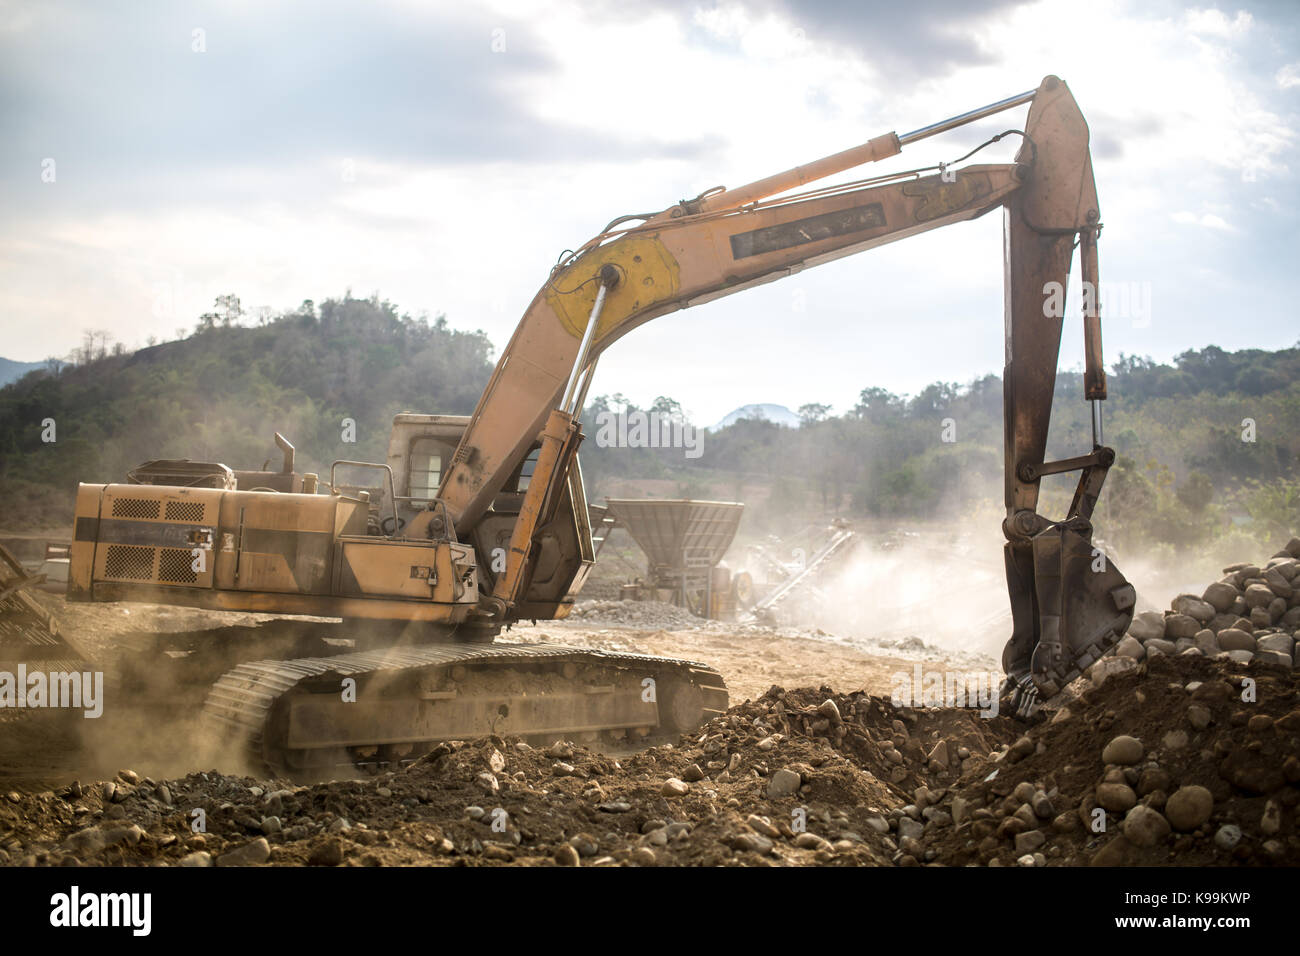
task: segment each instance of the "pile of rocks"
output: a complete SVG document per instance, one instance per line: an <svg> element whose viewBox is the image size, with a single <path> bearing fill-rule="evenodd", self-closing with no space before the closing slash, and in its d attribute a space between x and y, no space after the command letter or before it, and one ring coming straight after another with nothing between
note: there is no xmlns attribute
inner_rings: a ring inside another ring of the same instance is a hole
<svg viewBox="0 0 1300 956"><path fill-rule="evenodd" d="M1034 726L1003 753L993 755L997 770L986 775L968 774L950 792L954 828L925 828L922 850L951 865L1152 865L1293 864L1300 856L1295 811L1300 799L1300 711L1295 708L1296 671L1273 668L1262 670L1231 660L1157 653L1145 665L1088 688L1047 722Z"/></svg>
<svg viewBox="0 0 1300 956"><path fill-rule="evenodd" d="M363 866L377 865L676 866L691 865L1199 865L1300 863L1300 672L1201 656L1157 654L1141 666L1085 689L1049 720L1033 725L970 708L898 707L888 699L822 688L771 689L673 742L618 755L559 740L535 746L514 737L444 742L414 764L371 777L305 786L209 772L158 781L125 769L114 780L35 794L0 793L0 865Z"/></svg>
<svg viewBox="0 0 1300 956"><path fill-rule="evenodd" d="M1118 657L1139 661L1161 654L1224 656L1242 664L1256 661L1290 668L1296 666L1296 640L1300 633L1300 538L1294 538L1262 566L1242 563L1224 568L1224 578L1209 585L1201 595L1185 594L1175 597L1168 612L1144 612L1136 616L1127 633L1115 649Z"/></svg>
<svg viewBox="0 0 1300 956"><path fill-rule="evenodd" d="M827 688L786 691L775 687L757 701L746 701L676 742L617 757L562 740L536 747L514 737L444 743L412 765L371 778L303 786L207 772L161 782L124 770L114 781L38 794L0 794L0 865L456 865L722 865L911 864L936 858L919 849L915 820L940 828L948 818L932 806L964 771L978 776L986 758L1017 733L1007 718L984 719L977 710L903 709L861 693L842 695Z"/></svg>
<svg viewBox="0 0 1300 956"><path fill-rule="evenodd" d="M601 600L578 602L568 619L577 622L676 630L694 628L708 623L684 608L662 602L650 601Z"/></svg>

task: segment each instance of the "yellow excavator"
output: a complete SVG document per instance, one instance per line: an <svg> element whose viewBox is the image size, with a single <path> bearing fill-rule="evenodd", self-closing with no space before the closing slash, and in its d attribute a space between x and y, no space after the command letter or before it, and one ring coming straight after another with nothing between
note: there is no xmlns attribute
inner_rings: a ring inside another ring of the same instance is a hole
<svg viewBox="0 0 1300 956"><path fill-rule="evenodd" d="M699 662L495 640L513 621L562 618L568 613L593 561L591 525L577 455L582 433L579 417L601 353L625 334L652 319L884 244L1003 208L1005 219L1005 561L1014 624L1004 657L1006 704L1026 716L1115 644L1132 619L1135 590L1092 543L1092 515L1114 452L1102 444L1100 402L1107 397L1097 306L1099 211L1084 119L1065 83L1049 75L1038 88L900 136L895 133L732 190L718 187L654 213L622 216L558 262L524 314L470 417L404 414L395 419L386 462L334 462L328 482L294 470L292 445L277 436L286 455L281 471L238 472L218 462L164 461L141 465L128 483L79 485L67 594L73 600L136 601L298 616L300 633L319 636L330 628L306 617L342 619L314 648L310 655L235 661L209 688L203 714L258 762L277 772L303 773L412 759L442 740L492 732L537 736L603 734L634 742L650 734L686 732L727 707L725 684L717 671ZM1062 327L1061 297L1078 243L1084 287L1085 399L1092 403L1092 450L1062 461L1044 461ZM1026 125L991 138L1017 137L1021 146L1010 164L947 164L795 191L827 177L892 156L920 141L1027 103ZM1050 520L1035 510L1043 476L1078 471L1077 491L1065 517ZM369 469L379 484L367 491L343 484L339 470Z"/></svg>

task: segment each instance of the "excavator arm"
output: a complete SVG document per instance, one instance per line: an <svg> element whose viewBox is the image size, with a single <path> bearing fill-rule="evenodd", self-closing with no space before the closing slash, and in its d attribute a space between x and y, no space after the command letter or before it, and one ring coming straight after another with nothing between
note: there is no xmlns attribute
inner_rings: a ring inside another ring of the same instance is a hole
<svg viewBox="0 0 1300 956"><path fill-rule="evenodd" d="M1101 445L1099 402L1106 397L1096 293L1099 210L1088 148L1088 127L1065 83L1049 75L1037 89L903 136L887 134L855 148L732 190L713 190L652 215L624 217L560 262L536 295L500 359L439 487L439 502L463 541L532 447L542 447L511 538L506 568L483 603L487 614L505 617L525 586L537 528L543 527L569 477L581 432L577 419L599 355L627 332L655 318L795 273L799 270L1004 208L1006 237L1005 494L1006 562L1014 625L1004 660L1017 706L1027 712L1039 697L1050 697L1122 636L1133 613L1134 590L1091 544L1091 513L1114 453ZM788 194L791 189L896 153L910 143L1023 103L1031 104L1015 163L912 171ZM1056 463L1044 462L1062 325L1063 297L1076 241L1080 246L1085 294L1085 397L1093 403L1093 447L1091 453ZM1078 469L1079 487L1068 515L1057 523L1036 513L1042 476Z"/></svg>

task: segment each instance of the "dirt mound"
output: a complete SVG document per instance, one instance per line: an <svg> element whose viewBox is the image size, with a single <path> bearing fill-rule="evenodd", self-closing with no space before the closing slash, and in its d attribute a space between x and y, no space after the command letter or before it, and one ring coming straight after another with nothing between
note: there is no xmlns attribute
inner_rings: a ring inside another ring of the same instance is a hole
<svg viewBox="0 0 1300 956"><path fill-rule="evenodd" d="M207 772L159 783L125 771L116 781L32 796L13 794L0 807L0 845L9 862L29 864L191 862L417 864L424 863L563 862L663 864L889 863L894 853L886 816L920 786L956 776L927 755L940 739L969 752L968 761L979 762L1017 732L1006 719L984 720L974 711L909 710L866 695L774 688L759 700L742 704L680 742L618 757L557 742L544 750L501 738L444 744L409 768L370 779L303 787ZM206 833L192 832L199 818Z"/></svg>
<svg viewBox="0 0 1300 956"><path fill-rule="evenodd" d="M1236 862L1297 864L1300 858L1294 808L1300 800L1300 707L1295 673L1286 667L1159 655L1135 669L1094 687L1014 743L991 776L965 775L954 789L964 804L952 817L966 819L969 827L927 832L922 853L948 863L1152 865L1220 865Z"/></svg>
<svg viewBox="0 0 1300 956"><path fill-rule="evenodd" d="M887 699L822 689L770 690L675 743L628 754L601 753L560 741L544 749L501 737L445 744L409 767L370 778L309 786L210 773L157 782L125 771L114 781L41 794L0 796L0 862L24 864L535 865L911 865L1300 863L1294 808L1300 800L1300 714L1295 673L1273 665L1160 655L1089 690L1037 727L967 709L896 707Z"/></svg>

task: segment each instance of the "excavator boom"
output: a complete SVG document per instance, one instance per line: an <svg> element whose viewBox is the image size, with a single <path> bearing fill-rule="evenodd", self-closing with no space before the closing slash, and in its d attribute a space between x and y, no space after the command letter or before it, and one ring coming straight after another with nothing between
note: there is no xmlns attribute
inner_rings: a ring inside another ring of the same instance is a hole
<svg viewBox="0 0 1300 956"><path fill-rule="evenodd" d="M563 480L576 447L577 415L599 355L627 332L657 317L796 273L803 269L1003 208L1006 229L1005 434L1007 569L1015 626L1005 665L1025 696L1051 694L1122 636L1133 611L1133 588L1091 547L1091 511L1113 453L1101 446L1099 405L1106 393L1096 301L1097 267L1096 241L1101 225L1085 121L1065 83L1049 75L1037 89L902 136L889 133L852 149L736 189L710 191L651 216L623 218L560 263L531 303L492 375L440 485L439 498L458 531L471 529L541 436L543 452L529 492L539 521L549 488ZM1014 163L899 173L786 195L787 191L863 163L896 155L902 146L1028 101L1031 107ZM1081 245L1085 294L1085 397L1094 403L1093 450L1070 463L1044 463L1063 318L1062 303L1076 241ZM510 542L510 568L493 591L491 612L504 616L526 580L536 522L529 524L527 504ZM1082 473L1074 507L1062 523L1049 522L1036 512L1041 477L1071 466Z"/></svg>

